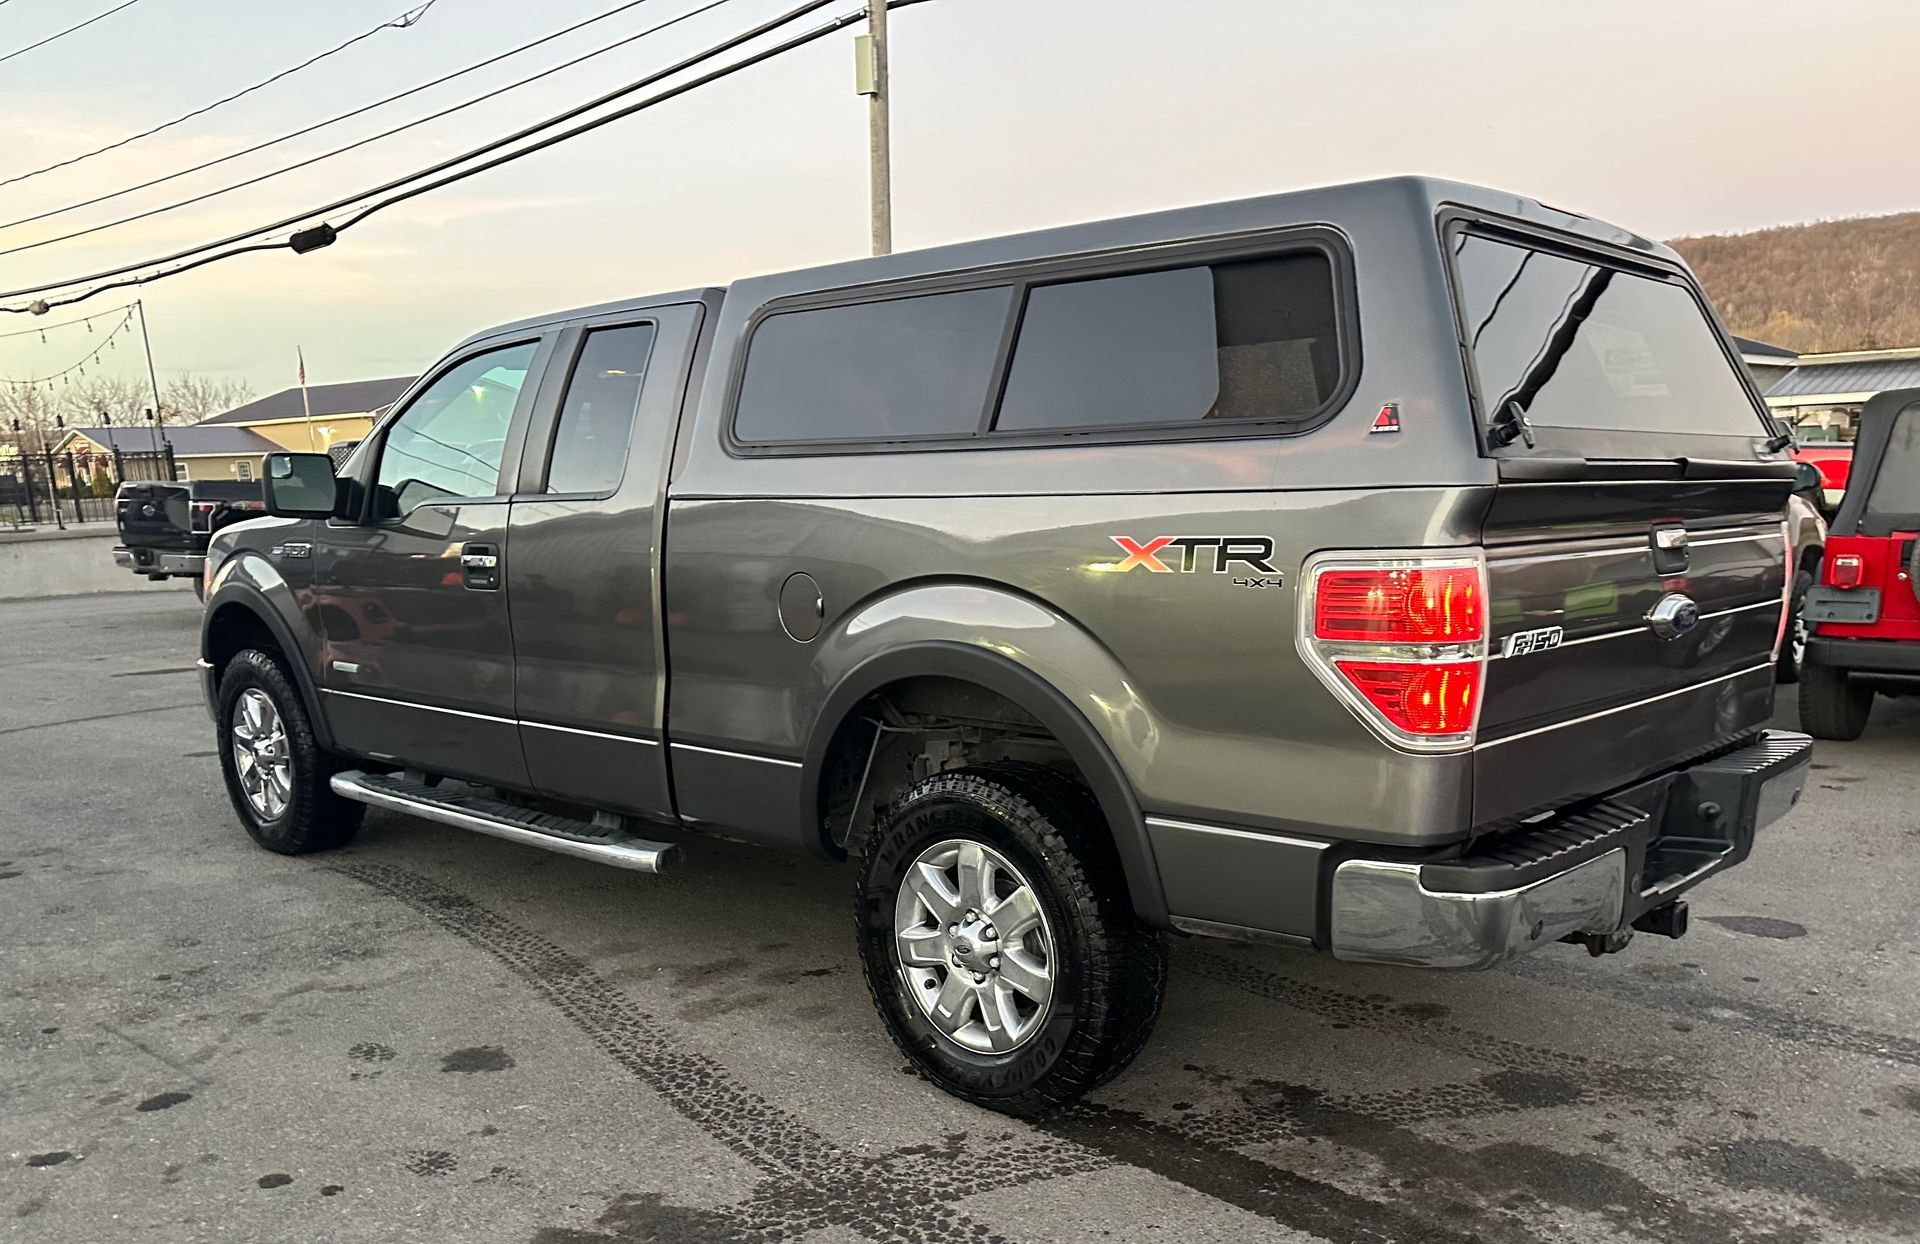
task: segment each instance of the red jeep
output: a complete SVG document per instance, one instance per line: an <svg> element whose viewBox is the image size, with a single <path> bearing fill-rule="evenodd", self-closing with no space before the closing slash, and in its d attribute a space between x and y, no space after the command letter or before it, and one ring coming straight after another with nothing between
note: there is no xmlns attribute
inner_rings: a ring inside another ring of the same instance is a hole
<svg viewBox="0 0 1920 1244"><path fill-rule="evenodd" d="M1920 527L1920 389L1886 391L1869 400L1861 414L1851 477L1826 543L1820 584L1808 590L1803 616L1812 629L1800 683L1801 726L1821 739L1857 739L1866 727L1874 694L1920 694Z"/></svg>

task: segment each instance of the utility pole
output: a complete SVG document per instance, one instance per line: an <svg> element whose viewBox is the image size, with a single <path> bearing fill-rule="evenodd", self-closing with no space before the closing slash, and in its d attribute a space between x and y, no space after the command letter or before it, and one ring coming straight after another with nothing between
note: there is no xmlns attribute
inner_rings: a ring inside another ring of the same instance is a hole
<svg viewBox="0 0 1920 1244"><path fill-rule="evenodd" d="M150 338L144 313L144 306L142 300L136 300L134 305L138 315L154 404L153 415L155 420L163 421L164 413L152 354Z"/></svg>
<svg viewBox="0 0 1920 1244"><path fill-rule="evenodd" d="M870 179L872 250L874 256L892 253L892 206L891 199L889 81L887 26L887 0L868 0L869 33L858 38L856 45L857 69L857 92L869 97Z"/></svg>

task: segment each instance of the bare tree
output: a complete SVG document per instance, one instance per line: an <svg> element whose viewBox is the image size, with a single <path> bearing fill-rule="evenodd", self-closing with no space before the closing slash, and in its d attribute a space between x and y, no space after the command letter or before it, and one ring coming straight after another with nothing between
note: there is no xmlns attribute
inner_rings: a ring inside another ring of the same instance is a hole
<svg viewBox="0 0 1920 1244"><path fill-rule="evenodd" d="M230 410L251 400L255 396L252 387L243 380L224 376L205 376L183 371L163 388L162 422L191 424Z"/></svg>
<svg viewBox="0 0 1920 1244"><path fill-rule="evenodd" d="M54 404L48 394L37 385L0 384L0 430L22 453L38 453L52 448L57 438Z"/></svg>
<svg viewBox="0 0 1920 1244"><path fill-rule="evenodd" d="M152 404L147 386L133 376L99 375L79 381L60 393L57 411L68 427L98 427L109 422L115 427L135 427L144 423L144 410Z"/></svg>

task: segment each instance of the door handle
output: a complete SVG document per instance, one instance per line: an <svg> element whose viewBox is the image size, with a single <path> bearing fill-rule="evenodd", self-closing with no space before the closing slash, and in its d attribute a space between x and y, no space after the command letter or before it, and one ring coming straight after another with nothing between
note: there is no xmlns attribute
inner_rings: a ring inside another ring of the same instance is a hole
<svg viewBox="0 0 1920 1244"><path fill-rule="evenodd" d="M466 543L461 547L460 558L464 586L471 590L497 591L500 585L498 546L491 543Z"/></svg>

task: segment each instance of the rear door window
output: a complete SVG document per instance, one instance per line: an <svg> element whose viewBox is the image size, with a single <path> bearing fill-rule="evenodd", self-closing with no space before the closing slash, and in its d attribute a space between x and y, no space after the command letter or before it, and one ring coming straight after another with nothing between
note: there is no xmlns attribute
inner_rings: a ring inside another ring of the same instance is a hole
<svg viewBox="0 0 1920 1244"><path fill-rule="evenodd" d="M559 412L545 491L550 494L601 494L613 491L623 474L654 330L650 323L590 330L585 336Z"/></svg>
<svg viewBox="0 0 1920 1244"><path fill-rule="evenodd" d="M1215 421L1308 419L1331 399L1340 376L1333 275L1327 256L1314 252L1037 286L1030 290L995 428L996 432L1116 428Z"/></svg>
<svg viewBox="0 0 1920 1244"><path fill-rule="evenodd" d="M1462 326L1476 374L1485 419L1502 422L1520 415L1541 435L1603 433L1612 444L1632 444L1635 456L1672 456L1671 437L1690 434L1757 438L1770 434L1694 292L1682 283L1469 232L1456 234L1455 272Z"/></svg>
<svg viewBox="0 0 1920 1244"><path fill-rule="evenodd" d="M967 436L977 432L985 411L1013 292L1008 286L779 313L767 317L753 333L735 419L735 436L748 443L862 441Z"/></svg>

